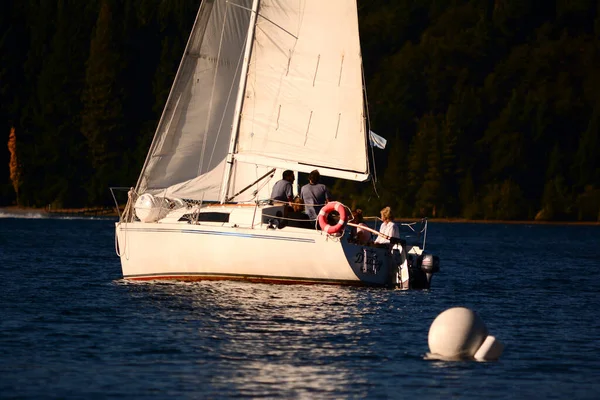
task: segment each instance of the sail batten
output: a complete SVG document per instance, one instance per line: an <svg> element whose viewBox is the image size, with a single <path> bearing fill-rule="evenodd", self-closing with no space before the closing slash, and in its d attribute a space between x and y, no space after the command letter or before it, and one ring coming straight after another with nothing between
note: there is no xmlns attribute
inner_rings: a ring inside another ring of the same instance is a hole
<svg viewBox="0 0 600 400"><path fill-rule="evenodd" d="M322 164L310 163L306 163L285 159L280 159L254 154L246 154L236 156L236 162L239 164L245 164L251 166L264 166L262 167L272 166L282 170L293 170L299 172L308 173L315 169L318 169L321 175L326 176L357 181L365 181L370 179L370 175L362 171L341 169L339 168L331 168Z"/></svg>

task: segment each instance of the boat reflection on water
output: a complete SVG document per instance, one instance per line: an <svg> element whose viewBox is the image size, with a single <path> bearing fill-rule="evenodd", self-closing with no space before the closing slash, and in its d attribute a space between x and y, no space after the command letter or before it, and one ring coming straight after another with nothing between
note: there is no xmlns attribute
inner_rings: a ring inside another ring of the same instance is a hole
<svg viewBox="0 0 600 400"><path fill-rule="evenodd" d="M133 283L123 280L118 282L127 287L133 297L143 303L137 305L139 312L148 313L149 319L174 322L158 328L162 333L153 332L161 346L167 341L172 351L185 354L189 364L185 369L198 384L209 383L209 388L251 396L282 396L282 391L291 395L310 395L345 392L361 396L368 385L357 367L364 363L365 368L377 357L371 348L373 337L371 330L363 324L363 316L372 321L379 309L377 299L386 291L317 285L273 285L238 282L214 282L180 283L169 282ZM372 292L372 296L365 296L365 291Z"/></svg>

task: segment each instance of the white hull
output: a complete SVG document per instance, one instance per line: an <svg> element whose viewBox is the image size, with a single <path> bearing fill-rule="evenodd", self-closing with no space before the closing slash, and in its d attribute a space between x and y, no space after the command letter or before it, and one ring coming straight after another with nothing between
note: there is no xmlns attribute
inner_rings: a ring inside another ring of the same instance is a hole
<svg viewBox="0 0 600 400"><path fill-rule="evenodd" d="M116 231L124 278L135 280L169 279L186 280L230 279L282 283L320 283L350 285L388 286L395 285L398 268L387 248L362 246L349 243L343 238L331 236L316 230L287 227L280 229L269 228L265 222L243 227L233 221L225 223L209 222L193 224L168 218L159 222L145 223L141 222L117 223Z"/></svg>

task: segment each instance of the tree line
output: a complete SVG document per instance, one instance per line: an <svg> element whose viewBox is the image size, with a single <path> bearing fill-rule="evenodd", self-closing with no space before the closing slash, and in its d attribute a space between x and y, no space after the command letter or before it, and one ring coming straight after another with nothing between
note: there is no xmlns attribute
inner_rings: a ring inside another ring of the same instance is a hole
<svg viewBox="0 0 600 400"><path fill-rule="evenodd" d="M331 184L337 198L375 214L382 205L391 205L399 217L460 217L470 219L600 220L600 147L598 131L600 104L600 7L597 0L497 0L493 1L419 0L358 0L359 20L371 129L389 140L385 150L375 149L377 181L364 184L340 181ZM137 179L197 11L199 0L88 0L26 0L0 5L0 135L6 144L0 158L0 205L81 207L113 204L107 187L132 185Z"/></svg>

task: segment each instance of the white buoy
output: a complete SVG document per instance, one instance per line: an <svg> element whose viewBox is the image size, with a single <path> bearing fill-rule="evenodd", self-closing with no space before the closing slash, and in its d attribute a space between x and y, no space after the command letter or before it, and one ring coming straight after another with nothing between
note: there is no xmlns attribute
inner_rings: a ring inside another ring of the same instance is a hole
<svg viewBox="0 0 600 400"><path fill-rule="evenodd" d="M485 361L495 359L499 357L503 349L503 345L492 336L488 336L487 328L479 316L472 310L462 307L456 307L447 310L438 315L433 322L430 328L428 338L428 342L431 354L427 358L436 358L448 360L470 359L474 358L481 361Z"/></svg>

